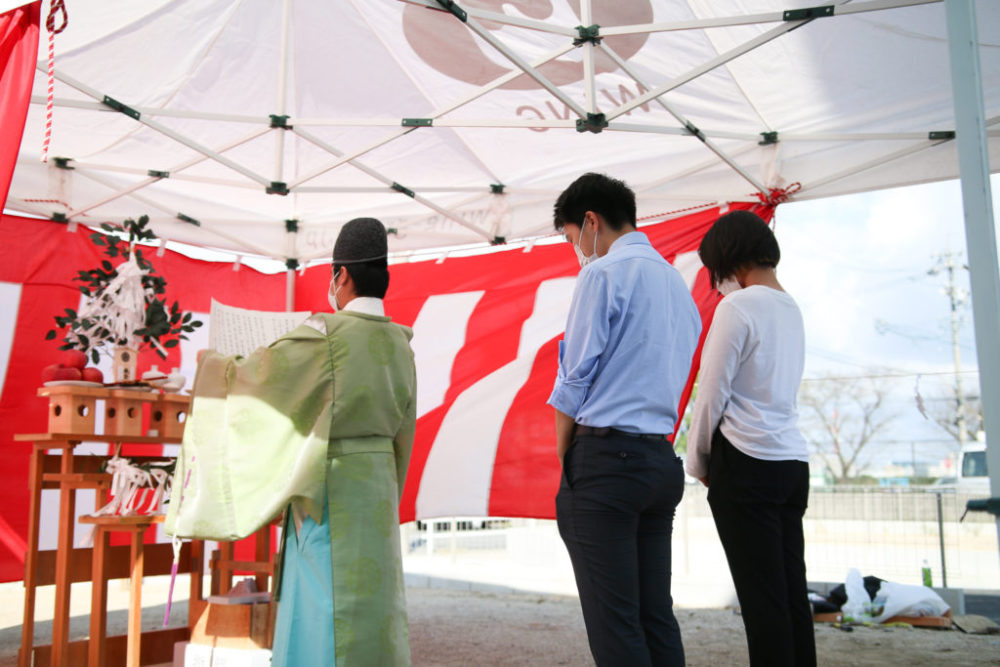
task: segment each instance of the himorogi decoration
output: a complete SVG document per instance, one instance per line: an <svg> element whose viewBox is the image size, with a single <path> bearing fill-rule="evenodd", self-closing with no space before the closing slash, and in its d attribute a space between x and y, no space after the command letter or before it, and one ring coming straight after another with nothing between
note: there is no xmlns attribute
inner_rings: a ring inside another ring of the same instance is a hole
<svg viewBox="0 0 1000 667"><path fill-rule="evenodd" d="M166 282L136 244L156 240L156 236L148 227L148 216L142 216L136 221L128 218L120 231L108 223L100 225L104 232L95 232L89 236L95 245L102 246L107 257L97 268L79 271L75 280L83 284L78 288L87 299L79 311L67 308L64 315L54 317L58 328L67 328L60 350L81 350L97 364L101 351L114 357L116 382L136 381L135 364L138 349L144 345L152 347L161 357L166 358L168 348L173 347L203 323L192 318L192 314L182 312L176 299L169 307L164 297ZM53 340L59 335L56 329L47 332L46 339ZM119 258L125 260L115 267L111 261ZM127 235L127 240L118 236L123 230Z"/></svg>

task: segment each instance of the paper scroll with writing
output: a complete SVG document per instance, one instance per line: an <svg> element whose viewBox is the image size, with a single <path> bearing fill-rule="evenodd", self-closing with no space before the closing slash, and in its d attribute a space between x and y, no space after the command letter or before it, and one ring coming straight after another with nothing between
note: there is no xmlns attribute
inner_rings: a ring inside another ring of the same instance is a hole
<svg viewBox="0 0 1000 667"><path fill-rule="evenodd" d="M301 324L312 314L308 311L281 312L249 310L225 305L213 299L211 303L209 329L209 347L224 355L238 355L247 356L257 348L268 345L278 338Z"/></svg>

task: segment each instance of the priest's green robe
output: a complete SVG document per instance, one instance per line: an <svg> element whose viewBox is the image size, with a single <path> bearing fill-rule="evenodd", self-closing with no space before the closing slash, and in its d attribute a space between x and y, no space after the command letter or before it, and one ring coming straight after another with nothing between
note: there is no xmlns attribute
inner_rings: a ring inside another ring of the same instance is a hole
<svg viewBox="0 0 1000 667"><path fill-rule="evenodd" d="M200 362L166 521L166 533L183 537L234 540L250 535L291 505L295 526L287 530L274 648L274 664L307 665L408 665L409 649L398 525L398 502L404 483L415 427L416 377L409 328L394 324L386 317L354 312L314 315L303 325L244 359L208 352Z"/></svg>

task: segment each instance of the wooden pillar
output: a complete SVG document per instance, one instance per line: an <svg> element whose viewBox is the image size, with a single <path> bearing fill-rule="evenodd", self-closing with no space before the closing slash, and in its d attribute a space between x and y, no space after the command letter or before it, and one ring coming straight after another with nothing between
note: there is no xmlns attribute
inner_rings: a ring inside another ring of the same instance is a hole
<svg viewBox="0 0 1000 667"><path fill-rule="evenodd" d="M18 667L30 667L32 663L34 619L36 592L37 571L40 516L40 504L42 487L43 459L46 450L42 445L34 444L30 461L29 476L29 520L27 540L28 546L25 556L24 584L25 588L24 609L21 646Z"/></svg>
<svg viewBox="0 0 1000 667"><path fill-rule="evenodd" d="M68 663L68 629L70 598L70 583L69 558L72 550L75 519L75 496L76 490L68 485L60 485L60 504L58 532L58 549L56 557L55 592L55 603L52 636L52 664L58 667ZM73 474L73 446L78 443L70 443L62 450L61 474L68 475Z"/></svg>
<svg viewBox="0 0 1000 667"><path fill-rule="evenodd" d="M134 527L131 533L130 564L131 563L129 604L127 628L127 640L126 663L127 667L139 667L140 661L141 619L142 614L141 603L141 595L143 575L143 538L145 530L150 524L141 524Z"/></svg>
<svg viewBox="0 0 1000 667"><path fill-rule="evenodd" d="M106 551L109 546L109 533L100 526L95 526L94 546L92 556L92 593L90 627L90 639L88 647L88 667L104 667L104 652L106 639L107 583L105 562L106 558Z"/></svg>

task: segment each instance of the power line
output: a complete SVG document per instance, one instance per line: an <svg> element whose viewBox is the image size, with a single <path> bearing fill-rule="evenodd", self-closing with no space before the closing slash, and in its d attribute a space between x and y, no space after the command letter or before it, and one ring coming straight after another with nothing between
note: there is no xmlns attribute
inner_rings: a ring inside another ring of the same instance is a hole
<svg viewBox="0 0 1000 667"><path fill-rule="evenodd" d="M906 372L891 372L850 376L827 376L808 378L803 378L801 382L836 381L846 381L862 379L879 379L902 378L925 376L952 376L960 374L979 374L978 370L948 371Z"/></svg>

